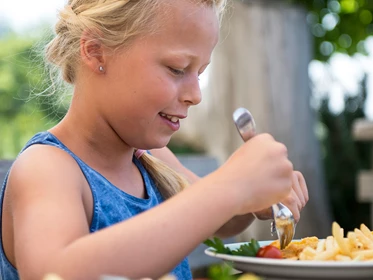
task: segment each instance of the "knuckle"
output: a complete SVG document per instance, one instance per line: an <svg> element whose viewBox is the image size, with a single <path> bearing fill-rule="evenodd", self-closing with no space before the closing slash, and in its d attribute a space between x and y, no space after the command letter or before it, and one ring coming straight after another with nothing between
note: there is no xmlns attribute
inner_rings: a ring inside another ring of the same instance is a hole
<svg viewBox="0 0 373 280"><path fill-rule="evenodd" d="M287 176L287 174L285 173L281 176L285 176L284 180L285 178L284 184L286 184L286 186L289 191L289 192L293 190L293 186L292 182L291 177ZM292 198L291 197L290 192L287 198L288 199Z"/></svg>
<svg viewBox="0 0 373 280"><path fill-rule="evenodd" d="M262 133L262 135L268 139L274 139L272 135L268 133Z"/></svg>
<svg viewBox="0 0 373 280"><path fill-rule="evenodd" d="M274 142L276 143L272 145L272 152L274 156L288 157L288 152L287 148L284 144L279 142Z"/></svg>
<svg viewBox="0 0 373 280"><path fill-rule="evenodd" d="M297 203L296 199L292 196L288 196L286 200L287 204L292 206L297 205Z"/></svg>
<svg viewBox="0 0 373 280"><path fill-rule="evenodd" d="M280 153L285 154L286 154L287 156L288 152L286 145L282 143L278 142L278 148L280 152Z"/></svg>
<svg viewBox="0 0 373 280"><path fill-rule="evenodd" d="M286 171L290 173L291 174L290 178L291 176L291 181L292 181L293 165L293 163L289 160L287 160L285 165Z"/></svg>
<svg viewBox="0 0 373 280"><path fill-rule="evenodd" d="M263 140L268 140L266 141L270 140L273 141L274 139L272 135L268 133L263 133L259 135Z"/></svg>
<svg viewBox="0 0 373 280"><path fill-rule="evenodd" d="M298 223L300 219L300 212L298 211L294 211L293 214L295 222Z"/></svg>

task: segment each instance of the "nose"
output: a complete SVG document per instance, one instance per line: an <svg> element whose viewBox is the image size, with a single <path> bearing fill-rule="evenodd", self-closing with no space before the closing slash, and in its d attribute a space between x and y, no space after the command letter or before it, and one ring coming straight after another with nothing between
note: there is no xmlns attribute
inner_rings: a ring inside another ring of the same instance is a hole
<svg viewBox="0 0 373 280"><path fill-rule="evenodd" d="M182 93L180 96L181 102L185 103L189 106L191 106L196 105L200 103L202 99L200 86L198 76L193 76L186 80L183 88Z"/></svg>

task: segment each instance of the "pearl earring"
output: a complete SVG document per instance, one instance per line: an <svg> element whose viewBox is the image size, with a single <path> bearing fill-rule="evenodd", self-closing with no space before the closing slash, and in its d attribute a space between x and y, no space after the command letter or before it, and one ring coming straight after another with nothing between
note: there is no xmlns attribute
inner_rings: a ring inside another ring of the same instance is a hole
<svg viewBox="0 0 373 280"><path fill-rule="evenodd" d="M103 66L99 66L99 71L103 73L104 71L104 67Z"/></svg>

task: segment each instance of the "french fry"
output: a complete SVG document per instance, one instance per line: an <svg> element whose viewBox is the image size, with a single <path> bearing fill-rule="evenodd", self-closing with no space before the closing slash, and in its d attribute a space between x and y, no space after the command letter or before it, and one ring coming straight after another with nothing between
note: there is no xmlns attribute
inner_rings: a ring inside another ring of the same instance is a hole
<svg viewBox="0 0 373 280"><path fill-rule="evenodd" d="M349 247L345 241L344 239L343 232L340 227L338 223L334 222L333 221L332 229L332 233L342 253L347 256L350 256L351 253Z"/></svg>
<svg viewBox="0 0 373 280"><path fill-rule="evenodd" d="M361 224L360 229L363 234L373 242L373 234L370 230L365 224Z"/></svg>
<svg viewBox="0 0 373 280"><path fill-rule="evenodd" d="M306 247L303 251L303 255L304 254L311 259L315 257L317 253L316 250L315 250L310 247Z"/></svg>
<svg viewBox="0 0 373 280"><path fill-rule="evenodd" d="M340 249L336 247L335 247L330 250L327 250L318 254L314 257L314 260L333 260L335 256L339 253Z"/></svg>
<svg viewBox="0 0 373 280"><path fill-rule="evenodd" d="M356 230L354 231L358 240L362 243L365 249L373 249L373 242L367 237L363 233L363 232L358 229L354 229Z"/></svg>
<svg viewBox="0 0 373 280"><path fill-rule="evenodd" d="M352 231L347 232L346 237L344 237L344 231L338 223L334 222L332 226L332 235L320 240L316 239L316 244L309 241L310 246L301 249L297 255L299 260L306 261L312 260L327 261L373 261L373 233L366 225L362 224L360 225L360 229L355 229ZM297 247L295 244L294 247L290 246L286 248L294 248L295 251Z"/></svg>
<svg viewBox="0 0 373 280"><path fill-rule="evenodd" d="M327 251L331 251L334 247L334 238L333 236L329 236L326 238L325 245L325 250Z"/></svg>
<svg viewBox="0 0 373 280"><path fill-rule="evenodd" d="M325 251L325 243L326 243L325 239L323 240L321 240L319 241L316 249L316 253L319 253Z"/></svg>
<svg viewBox="0 0 373 280"><path fill-rule="evenodd" d="M298 260L304 260L304 261L308 260L312 260L314 258L309 258L307 255L302 252L300 253L298 258L300 259Z"/></svg>
<svg viewBox="0 0 373 280"><path fill-rule="evenodd" d="M363 259L364 258L360 255L358 255L352 259L354 260L352 261L362 261Z"/></svg>
<svg viewBox="0 0 373 280"><path fill-rule="evenodd" d="M373 250L362 250L360 251L352 252L352 257L355 258L359 256L362 258L360 259L369 259L373 258Z"/></svg>
<svg viewBox="0 0 373 280"><path fill-rule="evenodd" d="M351 257L339 254L335 256L335 260L340 261L350 261L352 260Z"/></svg>
<svg viewBox="0 0 373 280"><path fill-rule="evenodd" d="M347 239L350 246L350 249L353 250L358 248L358 241L355 233L353 232L348 232L347 235Z"/></svg>

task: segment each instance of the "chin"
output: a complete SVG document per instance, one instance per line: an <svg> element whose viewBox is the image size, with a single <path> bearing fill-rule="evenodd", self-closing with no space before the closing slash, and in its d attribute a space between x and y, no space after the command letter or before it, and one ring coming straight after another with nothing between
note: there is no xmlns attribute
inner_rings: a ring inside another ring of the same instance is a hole
<svg viewBox="0 0 373 280"><path fill-rule="evenodd" d="M163 142L158 142L155 146L154 144L153 149L158 149L163 148L168 145L169 141L165 141Z"/></svg>
<svg viewBox="0 0 373 280"><path fill-rule="evenodd" d="M144 147L140 149L150 150L153 149L158 149L163 148L168 145L168 144L170 141L170 137L165 137L161 139L157 139L159 141L154 141L155 139L152 139L153 141L148 141L150 142L145 143Z"/></svg>

